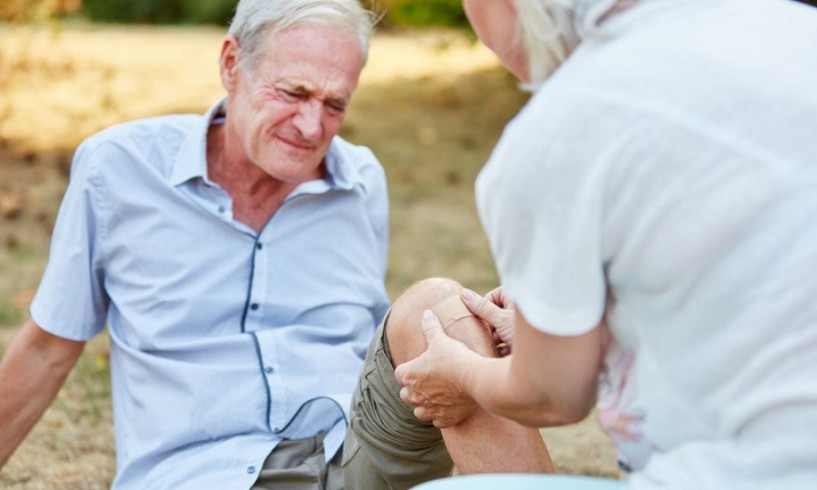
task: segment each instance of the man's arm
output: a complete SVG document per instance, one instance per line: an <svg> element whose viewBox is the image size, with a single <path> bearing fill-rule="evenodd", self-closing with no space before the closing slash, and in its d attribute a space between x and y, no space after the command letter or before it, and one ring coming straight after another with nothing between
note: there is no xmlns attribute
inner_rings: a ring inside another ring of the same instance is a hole
<svg viewBox="0 0 817 490"><path fill-rule="evenodd" d="M32 321L28 321L21 328L9 346L0 362L0 442L0 468L4 465L53 400L81 354L85 343L65 339L46 332Z"/></svg>

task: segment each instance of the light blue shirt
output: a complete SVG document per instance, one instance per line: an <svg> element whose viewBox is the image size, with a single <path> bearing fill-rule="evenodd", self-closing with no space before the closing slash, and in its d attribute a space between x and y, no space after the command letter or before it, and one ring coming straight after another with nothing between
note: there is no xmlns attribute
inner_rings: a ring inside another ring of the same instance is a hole
<svg viewBox="0 0 817 490"><path fill-rule="evenodd" d="M117 461L114 489L247 489L253 484L267 455L282 438L310 437L324 430L327 459L334 455L342 443L349 404L369 338L389 306L384 284L388 236L388 203L384 171L371 151L335 137L325 158L327 178L302 184L291 193L260 234L232 218L230 195L207 178L205 143L208 125L221 105L215 105L204 117L192 115L163 116L114 126L87 139L75 153L70 182L54 229L49 263L30 311L35 322L50 333L74 340L86 340L99 333L107 322L111 341L111 374Z"/></svg>

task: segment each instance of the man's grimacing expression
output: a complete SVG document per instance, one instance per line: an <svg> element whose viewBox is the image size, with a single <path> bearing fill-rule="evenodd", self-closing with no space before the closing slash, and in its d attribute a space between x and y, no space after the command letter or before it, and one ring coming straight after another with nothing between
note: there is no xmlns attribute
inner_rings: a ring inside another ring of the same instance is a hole
<svg viewBox="0 0 817 490"><path fill-rule="evenodd" d="M248 159L272 177L284 182L296 183L318 177L326 150L342 124L346 108L357 85L363 62L360 45L356 36L342 30L315 24L297 24L266 38L256 60L242 59L237 41L229 37L222 51L222 81L228 93L228 132L234 141L240 141L240 149Z"/></svg>

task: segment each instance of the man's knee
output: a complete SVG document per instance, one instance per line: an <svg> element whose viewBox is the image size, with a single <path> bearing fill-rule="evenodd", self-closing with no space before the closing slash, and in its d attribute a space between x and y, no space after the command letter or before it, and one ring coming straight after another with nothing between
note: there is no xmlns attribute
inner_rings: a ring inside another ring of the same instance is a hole
<svg viewBox="0 0 817 490"><path fill-rule="evenodd" d="M456 304L463 287L458 281L446 278L429 278L418 282L409 287L394 303L386 327L386 335L392 362L394 367L418 356L426 349L426 341L422 332L421 321L422 312L427 309L432 309L439 317L446 316L453 325L444 325L447 334L462 342L483 355L495 355L495 349L489 329L481 320L467 313L464 304ZM453 306L459 313L453 316L444 314L443 308L447 311L451 311Z"/></svg>

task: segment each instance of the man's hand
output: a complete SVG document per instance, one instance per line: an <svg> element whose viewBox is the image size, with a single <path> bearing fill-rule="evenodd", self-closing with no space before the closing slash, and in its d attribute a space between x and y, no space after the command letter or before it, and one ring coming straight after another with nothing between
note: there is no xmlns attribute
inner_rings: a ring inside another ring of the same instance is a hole
<svg viewBox="0 0 817 490"><path fill-rule="evenodd" d="M402 400L414 407L414 415L421 420L432 421L437 428L451 427L466 418L476 407L474 400L464 391L461 383L469 358L478 355L460 342L451 338L445 333L439 320L429 309L423 312L422 327L428 346L423 354L411 361L402 364L396 368L395 375L398 381L404 385L400 393Z"/></svg>
<svg viewBox="0 0 817 490"><path fill-rule="evenodd" d="M493 336L500 356L503 357L510 354L515 334L515 308L513 302L506 296L502 287L498 287L488 293L484 298L479 296L471 290L464 289L462 293L462 300L471 312L489 325Z"/></svg>

